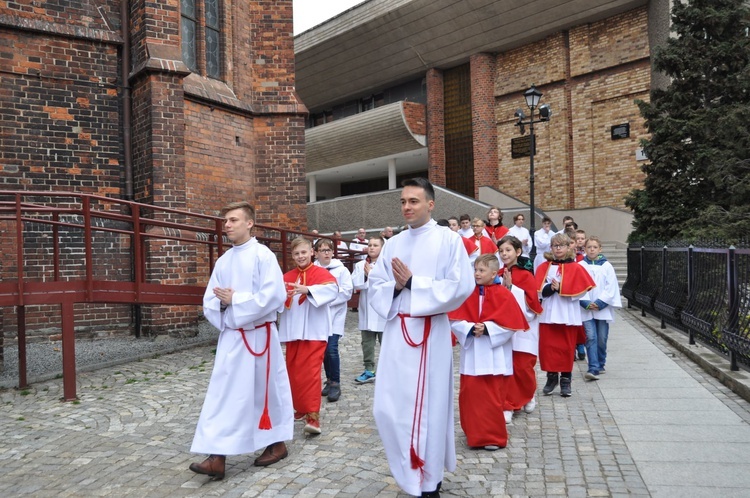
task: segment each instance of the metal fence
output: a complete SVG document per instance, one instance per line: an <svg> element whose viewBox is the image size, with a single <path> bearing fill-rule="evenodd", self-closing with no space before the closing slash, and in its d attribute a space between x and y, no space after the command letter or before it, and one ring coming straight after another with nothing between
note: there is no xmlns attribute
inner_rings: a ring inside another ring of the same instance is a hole
<svg viewBox="0 0 750 498"><path fill-rule="evenodd" d="M622 288L622 295L628 299L628 307L635 305L641 309L643 316L648 312L660 318L662 329L668 324L688 333L690 345L697 340L729 357L732 370L739 370L739 364L750 368L750 248L702 248L691 246L646 246L638 244L629 246L627 253L628 276Z"/></svg>

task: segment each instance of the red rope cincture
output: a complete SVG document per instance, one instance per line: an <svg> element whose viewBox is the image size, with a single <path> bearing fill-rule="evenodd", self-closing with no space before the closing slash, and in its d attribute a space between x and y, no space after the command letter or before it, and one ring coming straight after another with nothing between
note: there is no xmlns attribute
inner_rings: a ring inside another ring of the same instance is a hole
<svg viewBox="0 0 750 498"><path fill-rule="evenodd" d="M270 367L270 349L271 327L271 322L267 322L255 327L255 330L266 327L266 342L265 347L261 352L257 353L253 351L248 342L243 328L238 329L241 335L246 348L252 356L259 357L267 354L266 368L265 391L264 408L258 426L260 430L268 430L272 429L272 424L270 418L268 406L269 387Z"/></svg>
<svg viewBox="0 0 750 498"><path fill-rule="evenodd" d="M431 320L432 316L418 317L412 317L411 315L399 313L401 324L402 334L407 345L414 348L421 347L420 361L414 410L413 415L412 428L410 446L410 456L412 469L419 469L421 474L424 475L424 470L425 460L419 457L418 450L420 442L421 428L421 420L423 411L426 382L427 354L427 340L430 334L431 328ZM410 335L407 328L405 318L423 318L424 322L423 337L421 342L417 343Z"/></svg>

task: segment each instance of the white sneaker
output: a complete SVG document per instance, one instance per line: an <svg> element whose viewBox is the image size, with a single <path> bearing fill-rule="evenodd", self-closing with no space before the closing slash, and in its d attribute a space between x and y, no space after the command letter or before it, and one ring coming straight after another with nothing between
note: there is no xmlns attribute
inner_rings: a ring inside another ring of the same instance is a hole
<svg viewBox="0 0 750 498"><path fill-rule="evenodd" d="M507 410L505 411L504 412L504 416L506 424L507 425L512 425L512 421L513 411L511 410Z"/></svg>
<svg viewBox="0 0 750 498"><path fill-rule="evenodd" d="M534 410L536 406L536 397L534 396L523 408L524 412L528 413L532 413Z"/></svg>

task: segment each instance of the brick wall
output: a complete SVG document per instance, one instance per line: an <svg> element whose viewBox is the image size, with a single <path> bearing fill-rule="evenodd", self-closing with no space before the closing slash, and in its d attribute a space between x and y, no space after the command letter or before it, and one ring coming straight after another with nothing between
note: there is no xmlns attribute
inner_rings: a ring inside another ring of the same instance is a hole
<svg viewBox="0 0 750 498"><path fill-rule="evenodd" d="M74 187L82 192L104 195L120 194L120 169L119 108L117 87L117 47L93 41L78 41L74 43L62 38L0 29L0 120L8 131L0 135L0 189L69 190Z"/></svg>
<svg viewBox="0 0 750 498"><path fill-rule="evenodd" d="M424 105L412 102L404 101L403 104L403 110L407 126L412 133L419 135L426 135L426 118L425 107Z"/></svg>
<svg viewBox="0 0 750 498"><path fill-rule="evenodd" d="M511 139L520 136L513 113L518 108L529 114L522 94L533 82L543 94L542 103L551 104L553 112L552 121L535 125L537 152L535 156L535 201L538 206L546 210L610 206L624 208L624 195L641 184L644 179L634 155L640 139L648 136L634 100L647 99L650 86L650 70L647 8L643 7L597 22L576 27L567 32L557 33L541 41L498 55L495 87L495 111L497 126L499 168L495 184L498 189L527 202L529 195L529 157L511 159ZM630 138L612 141L610 127L626 122L630 124Z"/></svg>
<svg viewBox="0 0 750 498"><path fill-rule="evenodd" d="M242 2L222 1L222 79L209 81L199 63L198 73L190 74L181 59L179 2L130 1L132 61L128 82L132 90L134 189L136 200L160 206L214 214L227 202L246 198L257 205L259 223L298 228L305 226L304 121L306 110L295 98L291 0ZM124 185L120 90L124 85L120 69L119 1L77 0L0 2L0 118L5 132L0 137L0 189L70 190L122 197ZM147 275L154 281L178 283L206 281L207 255L176 243L150 243ZM195 323L198 311L191 307L144 307L144 327L148 333L190 329ZM128 306L119 308L76 306L78 330L86 326L91 333L103 333L102 325L107 322L115 328L132 322ZM112 241L101 251L114 254L112 261L97 263L97 271L108 279L115 268L130 266L120 259L127 251ZM50 309L37 309L27 316L42 338L55 334L43 321L52 322ZM2 311L4 331L13 334L15 315L6 309ZM8 280L15 263L0 256L1 277ZM81 239L71 240L71 259ZM198 44L198 58L203 56L204 45Z"/></svg>
<svg viewBox="0 0 750 498"><path fill-rule="evenodd" d="M119 2L98 3L90 0L53 0L45 2L19 0L0 3L0 120L4 129L0 137L0 190L33 190L74 191L107 196L119 196L122 190L118 51L119 43ZM106 335L127 330L132 324L129 306L96 304L76 306L76 332L85 336ZM25 277L29 280L53 280L51 229L27 224L24 246ZM129 279L130 265L126 251L120 250L117 236L96 236L92 243L98 252L92 264L97 278ZM60 312L57 306L27 306L27 327L30 341L54 338L60 333ZM66 244L60 255L63 266L59 279L64 280L81 278L83 235L82 230L61 228L61 239ZM14 223L4 223L2 231L4 242L0 256L0 278L5 281L17 280ZM6 308L0 314L0 333L10 342L15 340L17 324L15 310ZM61 198L61 205L70 204L70 199Z"/></svg>
<svg viewBox="0 0 750 498"><path fill-rule="evenodd" d="M494 185L497 179L497 169L498 159L494 96L493 92L495 80L495 57L490 54L481 53L470 56L473 149L474 167L474 197L478 195L479 187L487 185Z"/></svg>
<svg viewBox="0 0 750 498"><path fill-rule="evenodd" d="M427 129L428 161L428 170L429 180L436 185L445 186L446 180L445 140L444 135L445 128L444 121L444 106L443 75L442 71L434 68L428 70L426 75L427 97L426 113Z"/></svg>

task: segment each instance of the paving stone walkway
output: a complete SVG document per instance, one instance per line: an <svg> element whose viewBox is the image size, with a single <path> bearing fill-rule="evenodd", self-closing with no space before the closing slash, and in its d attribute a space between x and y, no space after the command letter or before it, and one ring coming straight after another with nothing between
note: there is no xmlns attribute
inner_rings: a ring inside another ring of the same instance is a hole
<svg viewBox="0 0 750 498"><path fill-rule="evenodd" d="M0 496L264 497L276 496L403 497L389 472L371 412L374 384L358 385L353 380L362 370L356 313L348 313L347 334L340 342L342 361L342 398L334 404L324 400L321 416L323 435L306 437L297 423L288 459L264 469L251 466L256 455L229 457L226 479L216 482L188 471L188 465L203 458L188 452L212 365L214 348L206 346L78 375L79 402L61 403L62 385L60 379L38 383L25 390L0 390ZM507 496L660 496L747 496L750 488L750 406L665 343L638 320L633 311L621 310L610 334L608 371L598 382L584 382L585 362L576 362L572 398L562 398L557 391L550 397L539 396L537 410L530 414L515 414L508 448L494 452L469 450L457 422L458 470L445 476L442 496L502 497Z"/></svg>

